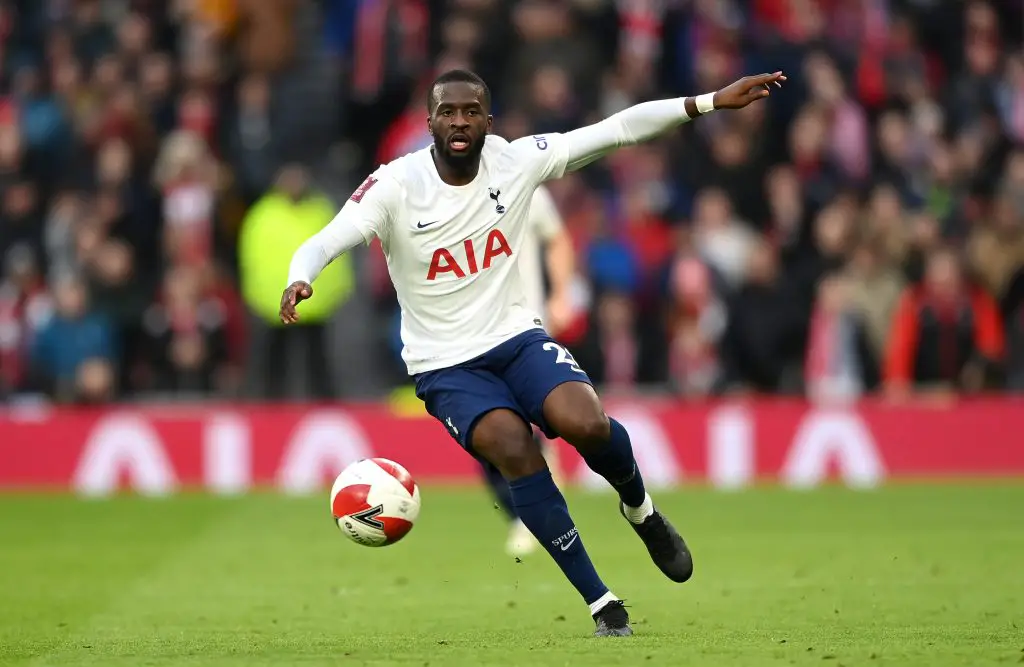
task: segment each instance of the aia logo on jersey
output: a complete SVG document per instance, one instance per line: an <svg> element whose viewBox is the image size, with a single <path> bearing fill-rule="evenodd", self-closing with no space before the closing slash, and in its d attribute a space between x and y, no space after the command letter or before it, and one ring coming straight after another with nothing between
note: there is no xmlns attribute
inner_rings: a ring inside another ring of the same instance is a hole
<svg viewBox="0 0 1024 667"><path fill-rule="evenodd" d="M441 274L452 273L459 279L489 268L495 258L505 255L511 257L513 253L505 237L499 229L492 229L489 233L484 245L482 260L478 266L477 249L470 238L463 241L463 249L465 257L464 263L460 263L449 249L441 248L434 251L427 276L427 281L433 281Z"/></svg>
<svg viewBox="0 0 1024 667"><path fill-rule="evenodd" d="M353 193L350 198L350 200L359 204L365 195L378 181L371 176L368 176L358 188Z"/></svg>

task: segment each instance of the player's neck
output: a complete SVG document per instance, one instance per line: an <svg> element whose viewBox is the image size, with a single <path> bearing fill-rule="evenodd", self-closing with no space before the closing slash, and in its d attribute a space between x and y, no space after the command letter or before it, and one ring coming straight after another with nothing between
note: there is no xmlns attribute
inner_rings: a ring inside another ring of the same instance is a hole
<svg viewBox="0 0 1024 667"><path fill-rule="evenodd" d="M472 182L478 174L480 162L479 157L475 159L468 161L466 165L452 165L438 155L432 147L431 152L431 156L438 173L442 181L448 185L457 186L463 186Z"/></svg>

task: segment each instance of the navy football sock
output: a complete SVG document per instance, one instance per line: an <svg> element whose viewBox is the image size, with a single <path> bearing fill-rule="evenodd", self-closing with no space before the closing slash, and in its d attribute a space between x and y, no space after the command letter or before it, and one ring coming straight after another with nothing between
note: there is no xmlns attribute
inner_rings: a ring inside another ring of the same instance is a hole
<svg viewBox="0 0 1024 667"><path fill-rule="evenodd" d="M486 482L494 497L497 504L510 520L515 520L517 516L512 500L511 493L508 483L496 466L483 460L481 463Z"/></svg>
<svg viewBox="0 0 1024 667"><path fill-rule="evenodd" d="M606 446L595 452L591 450L583 455L584 460L592 470L605 478L618 493L623 503L630 507L640 507L645 500L646 492L641 474L636 464L629 436L625 428L614 419L609 418L611 435Z"/></svg>
<svg viewBox="0 0 1024 667"><path fill-rule="evenodd" d="M515 509L519 517L554 559L565 575L589 605L609 594L609 590L600 579L578 534L563 496L553 481L549 469L540 471L509 483Z"/></svg>

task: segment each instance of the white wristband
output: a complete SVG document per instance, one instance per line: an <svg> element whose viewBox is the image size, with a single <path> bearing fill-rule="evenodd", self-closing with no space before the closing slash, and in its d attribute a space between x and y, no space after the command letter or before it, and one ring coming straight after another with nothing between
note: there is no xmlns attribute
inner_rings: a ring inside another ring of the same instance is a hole
<svg viewBox="0 0 1024 667"><path fill-rule="evenodd" d="M698 111L702 114L707 114L715 110L714 103L713 101L715 93L708 93L697 96L695 99L695 103Z"/></svg>

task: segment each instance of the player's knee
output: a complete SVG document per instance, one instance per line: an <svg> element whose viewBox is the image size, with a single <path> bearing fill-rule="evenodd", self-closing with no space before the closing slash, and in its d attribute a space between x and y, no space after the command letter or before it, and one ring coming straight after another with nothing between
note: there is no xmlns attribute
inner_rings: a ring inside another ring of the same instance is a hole
<svg viewBox="0 0 1024 667"><path fill-rule="evenodd" d="M589 411L577 414L567 419L560 430L559 435L576 448L582 451L590 448L603 446L608 442L611 436L611 429L608 417L601 411Z"/></svg>
<svg viewBox="0 0 1024 667"><path fill-rule="evenodd" d="M603 448L611 439L611 425L592 386L581 382L567 382L552 390L544 402L544 415L548 426L562 438L582 453L595 448Z"/></svg>
<svg viewBox="0 0 1024 667"><path fill-rule="evenodd" d="M501 462L497 464L503 475L508 480L513 480L528 476L543 470L546 466L546 462L535 442L531 439L528 444L523 442L511 442L505 447L503 453L499 456Z"/></svg>
<svg viewBox="0 0 1024 667"><path fill-rule="evenodd" d="M546 465L540 446L532 437L530 429L518 415L506 410L495 410L484 417L473 430L472 439L473 450L497 468L507 480L517 479L543 470Z"/></svg>
<svg viewBox="0 0 1024 667"><path fill-rule="evenodd" d="M510 481L531 475L545 468L546 462L538 444L529 434L516 429L507 432L496 437L487 452L479 452L494 464L505 479Z"/></svg>

